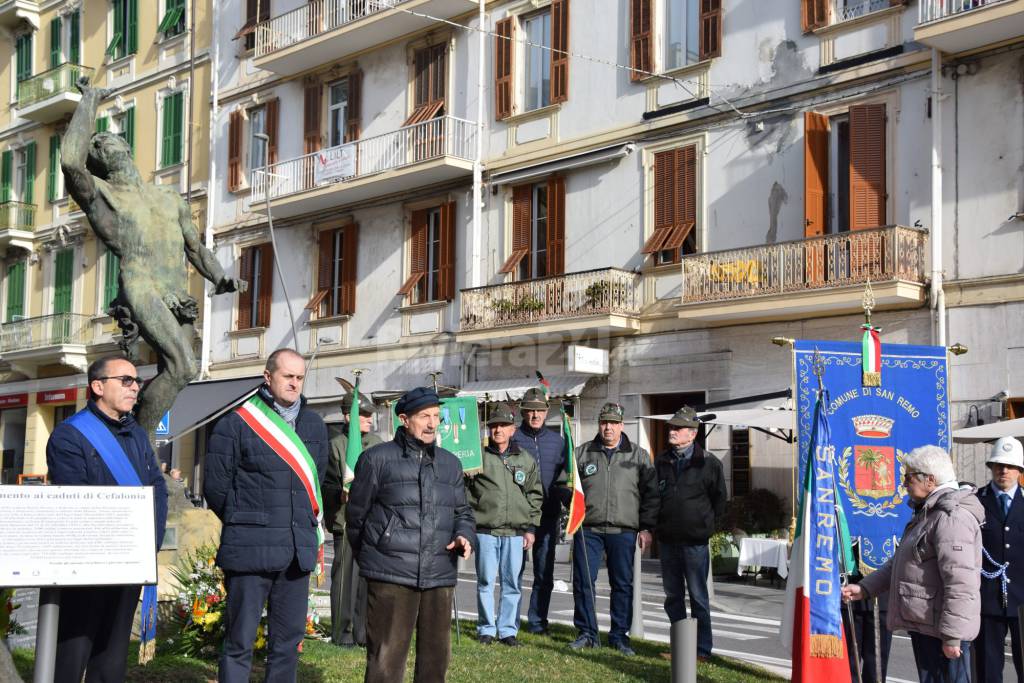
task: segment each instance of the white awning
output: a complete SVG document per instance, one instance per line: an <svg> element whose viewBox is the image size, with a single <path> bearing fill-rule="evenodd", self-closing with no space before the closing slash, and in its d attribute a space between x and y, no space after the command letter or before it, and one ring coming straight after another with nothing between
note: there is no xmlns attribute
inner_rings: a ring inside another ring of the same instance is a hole
<svg viewBox="0 0 1024 683"><path fill-rule="evenodd" d="M961 443L977 443L991 441L1007 436L1018 437L1024 437L1024 418L1010 420L955 430L952 434L954 442Z"/></svg>
<svg viewBox="0 0 1024 683"><path fill-rule="evenodd" d="M495 173L490 176L491 185L497 186L518 183L552 174L558 172L588 166L619 159L632 153L635 149L635 143L630 142L612 145L546 162L525 168L510 171Z"/></svg>
<svg viewBox="0 0 1024 683"><path fill-rule="evenodd" d="M766 429L784 429L789 430L794 428L794 410L784 408L772 410L772 409L759 408L759 409L721 410L700 414L702 421L708 424L715 424ZM642 419L652 419L665 421L671 418L672 414L638 416Z"/></svg>
<svg viewBox="0 0 1024 683"><path fill-rule="evenodd" d="M513 378L511 379L488 380L469 382L459 390L459 395L466 396L473 396L483 399L487 394L490 400L495 401L510 399L519 400L528 389L541 387L536 378ZM550 383L550 397L562 397L579 396L588 381L594 375L577 374L552 375L546 378Z"/></svg>

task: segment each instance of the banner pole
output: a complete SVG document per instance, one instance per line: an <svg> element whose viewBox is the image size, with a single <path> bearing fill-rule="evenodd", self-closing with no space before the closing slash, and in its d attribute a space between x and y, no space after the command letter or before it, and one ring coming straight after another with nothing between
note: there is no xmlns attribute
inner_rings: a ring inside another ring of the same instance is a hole
<svg viewBox="0 0 1024 683"><path fill-rule="evenodd" d="M882 659L880 643L880 613L878 597L872 598L873 626L874 654L875 662L875 683L884 683L885 678L882 673Z"/></svg>

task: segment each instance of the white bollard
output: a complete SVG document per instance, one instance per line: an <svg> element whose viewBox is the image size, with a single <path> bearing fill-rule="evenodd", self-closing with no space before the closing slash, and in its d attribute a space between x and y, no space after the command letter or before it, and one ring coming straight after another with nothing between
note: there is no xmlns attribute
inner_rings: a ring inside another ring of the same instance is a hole
<svg viewBox="0 0 1024 683"><path fill-rule="evenodd" d="M697 677L697 621L693 618L687 618L672 623L670 632L671 648L671 661L672 683L696 683Z"/></svg>

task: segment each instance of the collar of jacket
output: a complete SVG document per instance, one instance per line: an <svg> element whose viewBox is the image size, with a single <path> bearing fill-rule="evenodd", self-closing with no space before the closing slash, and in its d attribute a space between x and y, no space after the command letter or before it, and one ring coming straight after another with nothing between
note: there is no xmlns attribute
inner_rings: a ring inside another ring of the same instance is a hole
<svg viewBox="0 0 1024 683"><path fill-rule="evenodd" d="M632 452L633 446L625 432L622 432L619 445L616 451L626 453ZM588 447L588 451L599 452L603 452L605 449L599 433L590 443Z"/></svg>
<svg viewBox="0 0 1024 683"><path fill-rule="evenodd" d="M531 438L538 439L544 432L549 431L545 425L542 425L540 429L533 429L524 419L519 427L519 431Z"/></svg>
<svg viewBox="0 0 1024 683"><path fill-rule="evenodd" d="M274 398L270 392L269 387L265 382L258 389L256 393L257 396L273 409L274 407ZM299 400L300 404L300 408L299 413L301 414L306 406L307 400L303 394L300 394Z"/></svg>
<svg viewBox="0 0 1024 683"><path fill-rule="evenodd" d="M520 454L519 446L515 442L509 441L508 447L504 453L498 451L491 440L484 450L498 456L511 456Z"/></svg>
<svg viewBox="0 0 1024 683"><path fill-rule="evenodd" d="M110 417L106 414L96 405L95 400L91 399L86 403L89 410L103 421L109 428L121 431L130 431L136 424L135 416L131 413L124 415L120 420L116 420Z"/></svg>
<svg viewBox="0 0 1024 683"><path fill-rule="evenodd" d="M394 440L402 449L403 453L420 453L432 460L435 454L435 443L426 444L412 437L408 433L406 427L401 426L396 429Z"/></svg>
<svg viewBox="0 0 1024 683"><path fill-rule="evenodd" d="M705 463L706 455L705 451L697 442L693 442L693 451L690 458L690 467L703 467ZM672 446L670 446L657 457L663 459L670 463L674 463L677 457Z"/></svg>

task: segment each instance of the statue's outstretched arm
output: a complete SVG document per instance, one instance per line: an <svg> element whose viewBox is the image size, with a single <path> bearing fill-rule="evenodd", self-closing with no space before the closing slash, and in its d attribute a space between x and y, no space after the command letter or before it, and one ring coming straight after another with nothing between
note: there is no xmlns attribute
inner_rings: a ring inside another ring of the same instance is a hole
<svg viewBox="0 0 1024 683"><path fill-rule="evenodd" d="M202 242L199 233L191 219L191 214L187 203L182 200L179 211L179 223L184 239L186 256L201 275L215 285L215 294L238 291L243 292L247 290L247 283L243 280L228 277L214 255Z"/></svg>
<svg viewBox="0 0 1024 683"><path fill-rule="evenodd" d="M61 164L68 192L88 216L92 227L105 242L109 241L104 233L104 228L115 225L115 217L107 202L98 192L96 181L87 168L86 161L96 117L97 105L110 91L89 86L89 77L81 76L76 84L83 97L77 106L63 138L61 148Z"/></svg>

